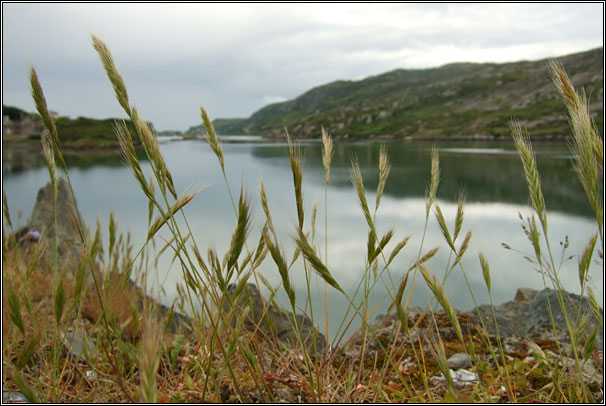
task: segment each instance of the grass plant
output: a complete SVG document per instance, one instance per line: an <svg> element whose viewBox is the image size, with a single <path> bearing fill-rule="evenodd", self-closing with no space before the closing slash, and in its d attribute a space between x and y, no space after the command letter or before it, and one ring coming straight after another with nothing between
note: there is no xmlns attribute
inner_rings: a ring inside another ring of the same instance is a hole
<svg viewBox="0 0 606 406"><path fill-rule="evenodd" d="M139 116L111 54L102 39L91 37L119 104L133 123L115 122L115 131L125 165L129 166L148 202L147 241L140 247L132 247L128 236L117 235L117 220L109 216L107 254L103 250L100 224L92 235L80 218L60 144L61 136L49 111L35 69L30 74L33 98L47 129L41 141L54 195L56 217L58 167L66 175L82 255L60 268L57 237L32 245L19 241L3 191L3 390L18 390L31 402L351 402L493 402L504 401L593 402L603 400L603 388L585 380L585 365L602 357L596 345L597 327L586 331L590 317L603 327L603 316L588 282L588 270L603 238L603 143L595 124L590 121L585 94L577 94L560 64L550 63L549 71L569 113L573 137L570 145L580 182L593 209L598 231L587 243L578 261L579 282L592 310L590 315L569 306L548 237L548 215L532 145L521 125L513 121L512 132L526 178L533 215L522 222L546 286L555 289L558 303L548 303L557 354L549 353L534 341L527 344L534 352L536 361L530 367L526 359L508 359L492 302L489 260L480 253L477 271L482 273L490 299L497 335L489 335L481 314L475 332L463 328L464 318L455 311L444 287L451 272L461 271L477 308L474 294L461 261L473 235L464 231L464 192L460 194L453 230L435 199L441 176L437 148L431 152L431 180L426 193L425 227L416 256L404 269L394 270L393 263L413 236L398 237L395 230L380 231L377 225L380 202L391 170L386 148L379 152L379 178L374 209L370 206L358 161L352 158L351 179L368 231L365 272L353 294L348 294L330 272L329 209L328 188L333 150L332 138L322 129L322 160L325 171L324 211L324 243L316 241L317 201L310 216L306 218L302 181L303 155L287 133L297 219L290 244L278 238L265 185L261 180L258 194L265 217L261 231L252 226L251 198L242 185L237 202L226 177L226 162L221 143L204 108L200 112L209 145L218 160L234 210L236 224L226 253L198 246L183 210L195 197L203 198L203 188L177 192L151 126ZM158 242L163 244L159 252L170 251L183 276L176 305L162 313L148 296L145 281L153 266ZM312 305L312 280L320 280L328 307L328 295L341 295L350 303L337 331L329 335L326 306L325 351L320 351L317 334L310 345L303 332L303 319L292 315L305 311L314 325L320 310ZM280 288L286 293L290 312L283 313L296 337L290 347L278 338L274 327L264 324L276 308L269 306ZM370 299L378 283L385 285L397 325L389 334L372 324L374 312ZM463 350L474 359L473 370L480 380L471 386L457 386L449 370L447 356ZM430 304L419 315L410 314L410 303L419 274L434 296ZM65 349L66 332L84 331L86 349L81 360ZM432 210L444 239L444 247L424 247ZM254 296L246 286L252 282L271 291L260 314L253 307ZM258 270L263 261L273 261L282 282L273 287ZM433 258L440 248L450 251L443 279L437 280ZM306 275L305 298L296 296L291 274L302 268ZM568 342L560 342L553 311L558 305L566 321ZM151 166L150 175L143 172L135 145L140 143ZM177 311L189 313L190 322L173 329ZM443 374L445 385L430 378ZM443 337L445 329L452 329L454 337ZM168 230L169 238L160 236L159 230ZM355 355L344 350L351 344ZM287 256L286 246L295 250Z"/></svg>

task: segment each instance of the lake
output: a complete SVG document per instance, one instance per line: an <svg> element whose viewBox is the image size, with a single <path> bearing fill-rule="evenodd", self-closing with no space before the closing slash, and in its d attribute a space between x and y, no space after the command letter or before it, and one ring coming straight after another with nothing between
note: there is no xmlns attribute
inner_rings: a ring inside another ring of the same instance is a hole
<svg viewBox="0 0 606 406"><path fill-rule="evenodd" d="M477 254L484 253L490 265L493 299L498 304L512 299L518 287L543 288L542 277L523 255L534 257L532 247L521 227L520 213L525 217L531 214L522 167L512 142L437 142L385 141L392 169L376 217L379 236L393 227L396 235L387 247L388 254L404 236L410 236L410 241L377 284L372 299L379 313L384 312L389 301L385 299L385 286L392 286L390 278L397 283L419 253L425 225L425 193L430 177L430 154L433 144L439 149L441 176L436 203L443 211L449 229L453 231L459 191L465 189L464 221L457 249L468 230L474 233L462 264L477 300L480 304L489 302ZM301 144L304 157L303 186L306 230L311 230L310 221L314 200L318 205L314 243L325 260L325 239L328 238L328 269L348 294L354 292L364 272L368 228L350 180L351 159L358 157L372 212L376 194L380 142L335 142L328 196L327 219L324 214L324 173L321 142L309 141ZM282 247L289 259L293 256L297 216L287 144L283 142L262 142L256 137L243 137L223 144L227 180L236 200L242 185L252 204L253 224L247 242L251 250L256 246L264 220L259 195L260 179L265 182L269 205ZM548 213L549 235L556 263L562 263L559 275L564 287L571 292L579 293L577 257L597 228L589 205L574 173L566 145L562 143L535 143L535 150ZM145 243L148 202L131 173L116 153L86 153L66 157L71 179L84 221L91 228L100 220L106 247L110 211L115 214L121 232L130 231L135 252ZM229 246L236 218L217 159L206 142L193 140L161 142L161 150L179 193L201 185L205 187L184 209L195 240L203 254L211 247L217 248L221 259ZM4 145L3 150L3 185L14 222L18 211L22 213L20 224L24 225L33 207L38 189L48 183L48 174L40 154L24 152L24 146ZM163 286L162 301L169 304L176 298L176 284L182 281L180 267L171 264L171 255L164 253L150 281L155 293ZM440 246L438 254L426 264L441 280L451 256L432 210L421 252ZM458 266L449 276L444 288L456 308L469 311L474 305L461 271ZM329 289L328 304L331 337L342 319L347 302L333 289ZM313 301L316 324L324 325L324 286L312 278ZM300 260L290 271L300 306L304 308L305 274ZM431 296L419 274L411 304L421 306L428 305ZM603 267L594 263L591 268L591 285L602 306ZM269 254L259 269L274 286L281 280ZM567 238L570 244L562 256L561 243ZM142 161L143 171L149 176L149 162ZM504 249L502 242L519 251ZM277 299L286 305L286 294ZM165 244L159 238L156 246ZM325 235L325 219L329 231Z"/></svg>

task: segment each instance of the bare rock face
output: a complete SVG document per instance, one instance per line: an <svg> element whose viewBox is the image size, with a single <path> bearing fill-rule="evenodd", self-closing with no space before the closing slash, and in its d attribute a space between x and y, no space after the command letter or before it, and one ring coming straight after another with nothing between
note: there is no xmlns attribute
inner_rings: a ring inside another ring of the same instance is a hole
<svg viewBox="0 0 606 406"><path fill-rule="evenodd" d="M223 306L225 311L232 314L232 323L236 322L236 316L231 310L233 306L239 315L244 318L244 327L251 332L259 330L270 338L274 338L290 346L295 346L299 341L294 324L293 314L270 304L266 303L256 285L249 283L244 290L235 300L232 306L229 300L225 300ZM296 316L307 351L312 355L317 350L318 355L324 353L326 348L325 337L313 327L311 320L306 315L298 314ZM232 298L237 288L237 284L229 284L228 291Z"/></svg>
<svg viewBox="0 0 606 406"><path fill-rule="evenodd" d="M46 242L50 255L50 259L55 251L55 240L58 245L57 250L59 263L64 264L69 263L70 259L79 258L82 248L81 240L75 223L77 216L67 182L62 178L58 177L58 186L56 208L56 223L55 220L55 207L51 182L39 190L36 202L31 215L27 228L30 231L35 231L39 232L41 236L40 241Z"/></svg>
<svg viewBox="0 0 606 406"><path fill-rule="evenodd" d="M560 335L559 340L568 341L568 331L563 313L555 290L549 289L541 291L525 288L520 288L516 293L514 300L507 302L495 307L495 311L500 335L507 336L515 334L535 339L554 338L549 309L550 307L556 328ZM574 319L579 311L590 316L587 325L591 329L597 326L597 322L594 317L588 299L572 293L563 292L564 303L569 319ZM491 307L487 305L482 305L468 313L479 323L477 312L480 312L489 332L496 334ZM597 340L600 347L603 342L603 335L599 328Z"/></svg>

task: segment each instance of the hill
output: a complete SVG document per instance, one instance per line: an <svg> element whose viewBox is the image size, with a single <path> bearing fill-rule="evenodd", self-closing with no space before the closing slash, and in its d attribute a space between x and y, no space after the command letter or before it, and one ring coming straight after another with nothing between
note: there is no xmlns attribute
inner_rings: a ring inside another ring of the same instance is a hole
<svg viewBox="0 0 606 406"><path fill-rule="evenodd" d="M546 70L547 60L500 64L488 63L455 63L432 69L399 69L357 81L337 81L314 88L292 100L266 106L245 119L216 119L214 124L218 134L255 134L271 137L282 136L285 126L294 137L305 138L319 137L322 126L337 138L385 137L394 138L438 138L493 139L509 135L509 123L513 116L525 124L532 137L561 138L570 134L565 109ZM584 87L591 98L591 111L599 128L603 127L603 47L559 58L577 88Z"/></svg>
<svg viewBox="0 0 606 406"><path fill-rule="evenodd" d="M62 146L73 148L106 147L120 147L115 134L115 122L122 120L117 118L99 119L80 117L73 119L68 117L58 116L55 112L55 122ZM3 105L3 140L11 142L32 141L39 142L40 136L44 130L44 126L38 114L26 112L16 107ZM131 120L124 120L133 138L135 145L140 145L134 125Z"/></svg>

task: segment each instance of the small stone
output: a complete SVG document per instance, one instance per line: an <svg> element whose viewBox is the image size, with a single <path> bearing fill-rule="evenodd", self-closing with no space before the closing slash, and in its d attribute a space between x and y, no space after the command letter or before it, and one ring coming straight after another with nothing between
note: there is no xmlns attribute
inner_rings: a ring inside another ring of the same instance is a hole
<svg viewBox="0 0 606 406"><path fill-rule="evenodd" d="M470 367L472 364L472 357L463 352L452 355L448 360L448 365L452 370L457 370Z"/></svg>
<svg viewBox="0 0 606 406"><path fill-rule="evenodd" d="M16 391L3 391L2 396L2 402L5 403L29 403L25 396L20 392Z"/></svg>
<svg viewBox="0 0 606 406"><path fill-rule="evenodd" d="M63 339L63 343L66 350L75 361L80 362L86 362L85 354L90 353L90 347L88 343L88 339L84 330L80 328L76 328L75 330L66 332Z"/></svg>

